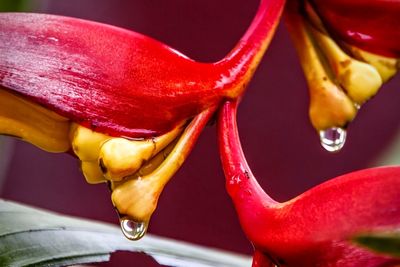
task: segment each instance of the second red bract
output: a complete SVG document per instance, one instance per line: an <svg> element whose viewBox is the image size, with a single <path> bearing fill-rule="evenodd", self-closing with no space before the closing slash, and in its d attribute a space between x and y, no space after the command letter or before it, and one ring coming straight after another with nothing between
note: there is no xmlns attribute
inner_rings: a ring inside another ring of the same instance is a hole
<svg viewBox="0 0 400 267"><path fill-rule="evenodd" d="M352 241L357 235L379 231L393 232L398 230L400 226L400 200L398 193L400 189L400 167L377 168L359 171L335 178L306 192L295 198L283 203L276 202L262 189L253 175L247 163L241 148L236 122L237 102L227 101L220 111L218 121L218 131L221 159L226 178L226 187L238 214L240 222L244 231L256 250L253 267L280 266L306 267L315 266L367 267L392 266L400 263L400 259L392 258L388 256L376 254L367 249L358 246Z"/></svg>

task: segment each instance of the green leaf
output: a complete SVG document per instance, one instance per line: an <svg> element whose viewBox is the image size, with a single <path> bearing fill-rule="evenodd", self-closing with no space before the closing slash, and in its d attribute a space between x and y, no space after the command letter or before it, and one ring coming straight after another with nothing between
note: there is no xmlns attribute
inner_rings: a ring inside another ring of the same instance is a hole
<svg viewBox="0 0 400 267"><path fill-rule="evenodd" d="M26 11L30 9L30 3L28 3L32 1L22 0L1 0L0 3L0 12L11 12L22 11Z"/></svg>
<svg viewBox="0 0 400 267"><path fill-rule="evenodd" d="M13 202L0 200L0 266L59 266L99 262L109 260L110 253L119 250L138 252L143 252L151 256L159 263L169 266L194 266L198 267L225 266L239 267L252 265L249 257L214 249L206 248L191 244L150 235L149 234L139 241L130 241L124 238L119 228L113 225L87 220L79 219L25 206Z"/></svg>
<svg viewBox="0 0 400 267"><path fill-rule="evenodd" d="M365 247L375 252L397 258L400 258L400 231L392 231L390 232L376 232L360 234L354 238L354 242L361 246Z"/></svg>

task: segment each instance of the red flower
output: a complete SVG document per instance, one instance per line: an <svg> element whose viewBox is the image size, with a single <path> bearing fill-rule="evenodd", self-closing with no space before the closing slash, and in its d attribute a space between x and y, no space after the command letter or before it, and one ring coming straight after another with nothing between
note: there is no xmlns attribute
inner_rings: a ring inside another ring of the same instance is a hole
<svg viewBox="0 0 400 267"><path fill-rule="evenodd" d="M138 33L94 22L52 15L11 13L0 14L0 84L3 96L18 105L11 114L9 109L1 111L14 119L0 127L0 132L18 136L49 151L74 153L82 162L82 169L87 180L92 183L109 180L113 191L112 199L122 218L121 224L131 232L126 234L133 239L140 237L157 204L158 197L166 183L183 163L203 128L224 99L236 99L241 97L270 40L283 9L284 0L263 0L250 27L234 49L221 61L214 63L200 63L192 60L164 44ZM54 140L50 145L47 140Z"/></svg>

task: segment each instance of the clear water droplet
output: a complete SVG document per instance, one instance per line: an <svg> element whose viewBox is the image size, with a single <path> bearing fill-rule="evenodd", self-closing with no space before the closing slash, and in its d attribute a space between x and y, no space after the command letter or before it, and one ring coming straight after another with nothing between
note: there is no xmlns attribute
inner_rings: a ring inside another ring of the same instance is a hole
<svg viewBox="0 0 400 267"><path fill-rule="evenodd" d="M138 240L142 238L145 234L147 230L148 226L148 222L138 222L131 219L127 217L124 217L120 219L120 226L122 231L126 238L130 240Z"/></svg>
<svg viewBox="0 0 400 267"><path fill-rule="evenodd" d="M356 103L354 103L354 107L358 110L360 110L361 106L360 104Z"/></svg>
<svg viewBox="0 0 400 267"><path fill-rule="evenodd" d="M338 127L335 127L325 130L319 132L321 144L324 149L330 152L336 152L340 151L343 147L345 143L347 134L346 130L343 129Z"/></svg>

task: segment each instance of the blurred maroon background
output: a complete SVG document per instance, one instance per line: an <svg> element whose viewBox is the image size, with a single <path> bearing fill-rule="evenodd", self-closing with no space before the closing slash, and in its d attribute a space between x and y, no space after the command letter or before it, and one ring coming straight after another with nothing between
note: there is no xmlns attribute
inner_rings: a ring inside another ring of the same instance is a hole
<svg viewBox="0 0 400 267"><path fill-rule="evenodd" d="M341 174L370 166L396 134L399 122L400 105L399 76L389 82L374 99L363 106L356 119L348 128L348 140L343 150L337 154L330 154L321 148L318 136L309 123L308 114L308 93L296 55L285 28L282 22L269 49L257 71L239 110L239 127L245 153L254 173L266 191L278 200L285 201L328 179ZM227 54L247 28L257 8L258 0L201 0L196 1L178 0L85 0L41 1L43 5L37 11L83 18L111 24L134 30L153 37L199 61L217 61ZM229 198L224 189L224 179L219 160L214 126L205 130L191 155L179 172L167 186L159 201L159 205L151 221L149 232L155 234L242 253L251 253L251 246L242 233ZM108 190L105 185L88 185L79 171L77 160L67 155L48 154L30 145L17 141L1 197L26 203L72 215L117 223L117 218L112 207ZM132 255L116 258L107 266L119 266L123 259L133 261ZM137 259L137 266L150 266L149 259Z"/></svg>

